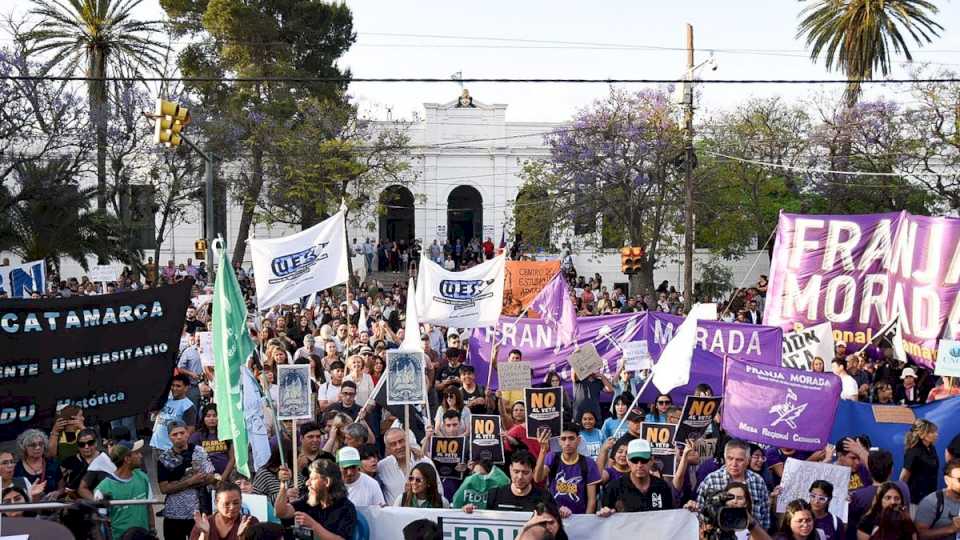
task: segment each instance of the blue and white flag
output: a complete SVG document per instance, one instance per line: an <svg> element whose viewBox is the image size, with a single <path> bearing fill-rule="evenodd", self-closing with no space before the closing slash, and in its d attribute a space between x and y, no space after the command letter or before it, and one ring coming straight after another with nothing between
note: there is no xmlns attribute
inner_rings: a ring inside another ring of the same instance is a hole
<svg viewBox="0 0 960 540"><path fill-rule="evenodd" d="M0 293L6 293L9 298L30 298L33 293L45 294L46 290L46 283L45 264L43 260L38 260L17 265L0 267Z"/></svg>
<svg viewBox="0 0 960 540"><path fill-rule="evenodd" d="M348 253L345 234L345 212L341 210L328 219L301 232L285 237L273 239L250 239L248 243L252 256L258 308L263 311L277 304L299 302L302 297L346 282L348 278Z"/></svg>
<svg viewBox="0 0 960 540"><path fill-rule="evenodd" d="M458 328L471 328L493 326L497 323L502 309L504 287L505 257L501 255L483 263L459 272L448 271L422 255L416 288L417 313L419 314L419 322Z"/></svg>

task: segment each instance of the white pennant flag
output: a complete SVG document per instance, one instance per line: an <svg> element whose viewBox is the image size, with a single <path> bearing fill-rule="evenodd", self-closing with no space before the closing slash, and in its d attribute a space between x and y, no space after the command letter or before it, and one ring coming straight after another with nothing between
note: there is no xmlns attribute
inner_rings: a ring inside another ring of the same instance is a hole
<svg viewBox="0 0 960 540"><path fill-rule="evenodd" d="M698 320L716 320L717 314L716 304L694 304L689 313L678 328L671 339L664 347L660 355L660 359L653 367L653 383L661 393L668 393L677 387L687 384L689 380L693 352L696 345L696 333Z"/></svg>
<svg viewBox="0 0 960 540"><path fill-rule="evenodd" d="M406 306L404 337L403 342L399 345L398 350L408 352L423 352L417 310L414 278L410 278Z"/></svg>
<svg viewBox="0 0 960 540"><path fill-rule="evenodd" d="M487 327L496 325L501 313L504 288L505 257L501 255L469 269L457 272L448 271L424 256L421 257L417 283L416 308L422 322L443 326L461 328Z"/></svg>
<svg viewBox="0 0 960 540"><path fill-rule="evenodd" d="M879 346L880 342L884 339L888 340L893 349L895 358L905 363L908 360L903 343L901 319L898 310L891 319L878 330L872 340L873 343Z"/></svg>
<svg viewBox="0 0 960 540"><path fill-rule="evenodd" d="M345 234L345 214L342 210L326 220L304 231L285 237L273 239L250 239L248 243L252 254L258 309L263 310L275 305L298 299L310 293L320 291L346 282L348 278L348 253Z"/></svg>
<svg viewBox="0 0 960 540"><path fill-rule="evenodd" d="M367 315L365 310L365 306L361 305L359 318L357 327L359 332L365 332L369 334L369 329L367 325Z"/></svg>

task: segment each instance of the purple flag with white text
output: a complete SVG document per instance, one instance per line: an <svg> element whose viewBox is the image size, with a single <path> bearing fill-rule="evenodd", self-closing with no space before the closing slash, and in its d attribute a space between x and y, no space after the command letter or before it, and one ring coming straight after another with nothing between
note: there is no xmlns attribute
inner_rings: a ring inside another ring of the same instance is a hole
<svg viewBox="0 0 960 540"><path fill-rule="evenodd" d="M808 451L821 450L828 442L840 398L841 382L835 374L796 370L777 366L752 364L727 356L724 367L724 380L722 426L731 436L776 447Z"/></svg>
<svg viewBox="0 0 960 540"><path fill-rule="evenodd" d="M577 317L575 307L570 297L566 281L563 276L562 272L558 272L541 290L530 304L530 309L540 314L543 321L551 325L556 329L560 346L569 346L574 342L577 330Z"/></svg>

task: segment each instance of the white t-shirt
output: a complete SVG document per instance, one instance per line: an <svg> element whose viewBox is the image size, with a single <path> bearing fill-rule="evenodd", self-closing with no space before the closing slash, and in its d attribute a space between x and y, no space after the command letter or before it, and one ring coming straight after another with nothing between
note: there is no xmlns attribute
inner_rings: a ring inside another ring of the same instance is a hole
<svg viewBox="0 0 960 540"><path fill-rule="evenodd" d="M858 400L859 387L855 379L848 374L840 375L841 383L842 381L841 399L854 400L854 401Z"/></svg>
<svg viewBox="0 0 960 540"><path fill-rule="evenodd" d="M378 463L377 476L384 486L383 495L386 501L394 501L403 494L409 471L417 464L422 463L426 463L433 467L432 459L426 457L418 459L413 459L407 470L402 471L395 457L391 455L383 459ZM442 494L440 481L437 483L438 492Z"/></svg>
<svg viewBox="0 0 960 540"><path fill-rule="evenodd" d="M356 507L371 506L378 506L385 505L385 501L382 491L378 482L366 474L361 473L357 481L352 484L346 484L349 499Z"/></svg>
<svg viewBox="0 0 960 540"><path fill-rule="evenodd" d="M344 376L344 381L353 381L357 386L356 402L362 406L366 404L367 400L370 396L375 386L371 376L366 373L362 373L362 377L360 381L355 380L352 373Z"/></svg>
<svg viewBox="0 0 960 540"><path fill-rule="evenodd" d="M339 401L340 386L332 384L333 383L329 381L318 386L317 393L317 398L318 402L323 401L327 401L331 403Z"/></svg>

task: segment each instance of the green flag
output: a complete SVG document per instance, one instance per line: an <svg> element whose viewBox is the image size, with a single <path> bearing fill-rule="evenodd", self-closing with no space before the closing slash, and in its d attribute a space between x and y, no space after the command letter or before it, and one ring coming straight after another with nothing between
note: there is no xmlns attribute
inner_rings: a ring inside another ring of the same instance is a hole
<svg viewBox="0 0 960 540"><path fill-rule="evenodd" d="M218 439L231 440L235 456L236 470L249 478L248 455L248 443L241 387L241 367L254 349L254 345L247 328L247 313L245 301L232 266L227 258L226 245L218 239L219 249L215 248L218 253L219 271L215 282L212 306L213 336L213 352L215 364L215 397L218 407Z"/></svg>

